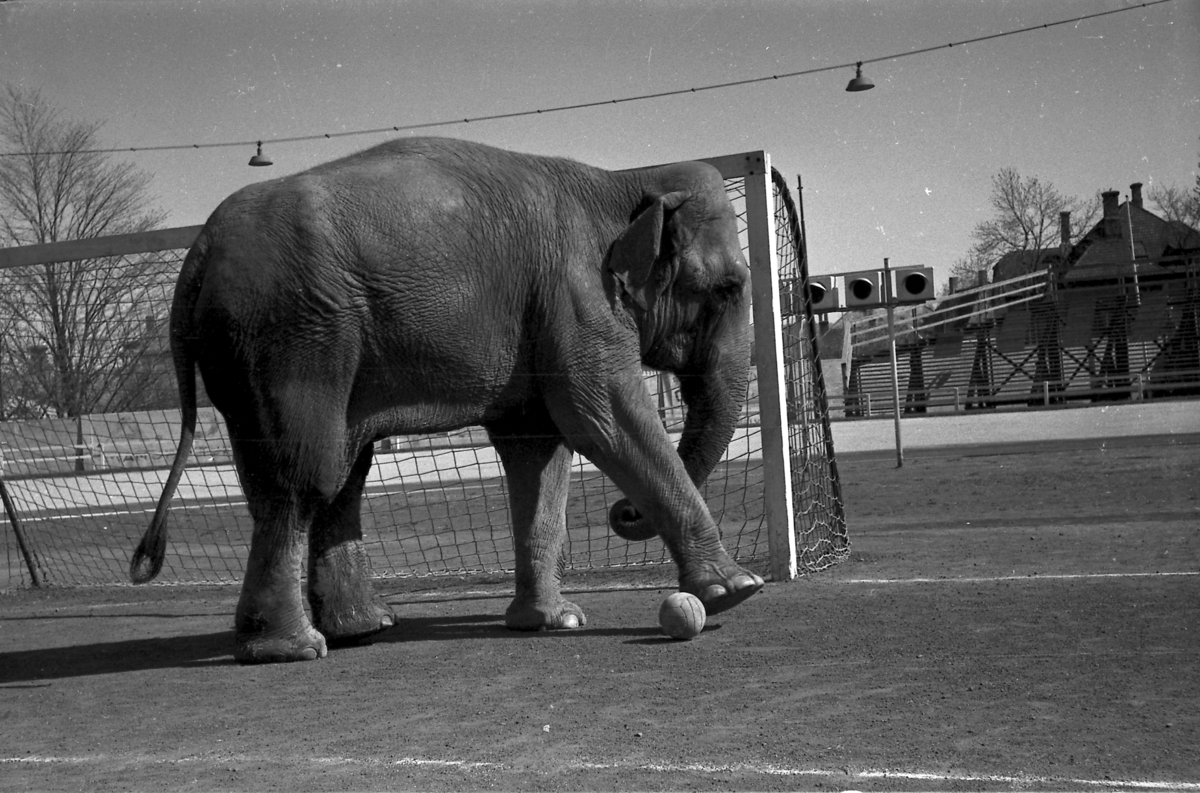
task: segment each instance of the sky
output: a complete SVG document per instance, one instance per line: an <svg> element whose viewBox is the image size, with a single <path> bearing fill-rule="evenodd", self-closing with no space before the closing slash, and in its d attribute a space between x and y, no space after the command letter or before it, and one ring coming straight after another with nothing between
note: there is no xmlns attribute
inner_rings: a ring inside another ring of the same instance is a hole
<svg viewBox="0 0 1200 793"><path fill-rule="evenodd" d="M9 0L0 3L0 81L38 91L68 119L103 122L99 140L112 148L263 140L274 167L249 168L253 146L114 154L153 175L150 191L172 225L199 225L224 197L245 184L292 173L395 137L397 132L272 145L272 139L439 121L629 97L865 61L934 46L933 52L865 65L873 91L846 93L853 68L716 90L529 117L444 126L412 134L444 135L616 169L762 150L794 189L801 178L811 272L836 273L882 266L931 265L940 285L970 248L972 228L996 214L989 204L992 177L1004 167L1050 182L1066 195L1088 197L1110 188L1126 195L1132 182L1191 188L1200 156L1200 0L1180 0L1141 9L1132 0L230 0ZM1129 6L1124 13L961 46L941 45Z"/></svg>

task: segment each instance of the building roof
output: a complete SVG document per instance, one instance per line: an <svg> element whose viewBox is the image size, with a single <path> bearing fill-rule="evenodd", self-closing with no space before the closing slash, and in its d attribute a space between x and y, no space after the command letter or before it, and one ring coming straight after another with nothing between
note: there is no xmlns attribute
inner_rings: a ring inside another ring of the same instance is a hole
<svg viewBox="0 0 1200 793"><path fill-rule="evenodd" d="M1109 280L1131 277L1136 270L1138 277L1153 277L1170 273L1182 261L1172 261L1181 251L1200 249L1200 233L1179 221L1167 221L1142 207L1139 201L1127 201L1120 204L1113 202L1106 207L1106 215L1073 246L1067 261L1068 269L1063 278L1064 284Z"/></svg>
<svg viewBox="0 0 1200 793"><path fill-rule="evenodd" d="M1061 258L1060 248L1054 248L1032 249L1011 251L1003 255L992 268L992 281L996 282L1006 280L1041 270L1046 270L1051 263L1058 262Z"/></svg>
<svg viewBox="0 0 1200 793"><path fill-rule="evenodd" d="M1072 245L1066 259L1063 284L1121 279L1132 276L1136 260L1138 277L1151 277L1166 274L1182 264L1180 253L1200 253L1200 232L1179 221L1167 221L1143 207L1141 199L1141 184L1136 184L1133 199L1118 204L1115 190L1105 193L1104 217L1086 234ZM1061 247L1012 251L1005 253L992 267L992 282L998 282L1050 268L1063 262ZM1132 249L1130 243L1131 229L1133 242Z"/></svg>

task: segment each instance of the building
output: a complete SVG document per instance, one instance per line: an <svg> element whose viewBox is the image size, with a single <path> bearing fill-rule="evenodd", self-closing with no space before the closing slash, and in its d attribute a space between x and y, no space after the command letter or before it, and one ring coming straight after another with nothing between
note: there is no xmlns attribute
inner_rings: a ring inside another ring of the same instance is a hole
<svg viewBox="0 0 1200 793"><path fill-rule="evenodd" d="M1200 230L1158 216L1144 207L1141 183L1134 183L1124 204L1116 190L1102 193L1102 218L1078 240L1071 240L1069 213L1060 215L1061 243L1056 247L1008 253L994 265L991 277L947 296L927 313L912 316L907 327L897 328L897 350L906 411L924 412L925 406L960 407L1045 406L1070 402L1200 395ZM865 404L887 404L890 376L887 351L869 316L853 320L845 354L847 416Z"/></svg>
<svg viewBox="0 0 1200 793"><path fill-rule="evenodd" d="M1071 241L1069 212L1060 215L1061 243L1058 247L1035 250L1012 251L1001 257L993 267L992 282L999 282L1041 270L1062 268L1062 285L1107 283L1112 284L1136 277L1142 286L1180 277L1190 260L1194 261L1200 254L1200 232L1180 222L1166 220L1145 208L1142 193L1143 183L1130 184L1129 200L1120 204L1118 191L1110 190L1102 193L1102 217L1092 229L1076 242Z"/></svg>

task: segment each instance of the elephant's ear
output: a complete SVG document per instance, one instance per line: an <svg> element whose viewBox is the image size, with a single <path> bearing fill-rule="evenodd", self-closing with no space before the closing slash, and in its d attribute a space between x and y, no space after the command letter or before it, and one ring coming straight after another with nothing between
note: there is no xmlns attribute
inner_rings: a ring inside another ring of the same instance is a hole
<svg viewBox="0 0 1200 793"><path fill-rule="evenodd" d="M688 198L685 192L673 192L655 198L651 204L637 216L613 243L610 254L609 267L621 288L640 309L645 310L653 304L661 288L665 286L664 279L656 277L656 266L663 252L664 227L667 223L666 213L676 209Z"/></svg>

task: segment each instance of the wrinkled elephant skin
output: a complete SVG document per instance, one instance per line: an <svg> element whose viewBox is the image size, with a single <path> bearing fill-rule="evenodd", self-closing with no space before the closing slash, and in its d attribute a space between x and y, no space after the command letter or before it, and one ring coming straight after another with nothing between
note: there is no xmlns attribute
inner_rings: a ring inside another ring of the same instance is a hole
<svg viewBox="0 0 1200 793"><path fill-rule="evenodd" d="M726 448L746 396L749 368L749 273L738 243L734 213L716 170L699 162L613 173L562 159L523 155L450 139L406 139L391 142L302 173L243 188L216 208L186 258L175 292L170 328L183 414L179 449L157 511L130 566L134 581L149 581L162 566L168 508L195 434L197 370L226 423L254 526L243 588L235 617L237 658L247 662L315 659L336 643L352 642L393 625L391 611L373 592L360 521L360 502L376 439L399 434L441 432L477 424L486 428L506 471L516 554L515 596L505 615L509 628L525 630L583 627L584 613L560 594L567 491L572 450L587 456L624 491L609 520L614 530L631 538L661 537L678 565L681 588L702 598L710 614L729 608L761 588L763 580L734 563L698 490ZM642 365L677 374L688 411L678 450L673 448L643 384ZM306 553L309 617L305 609L302 570Z"/></svg>

